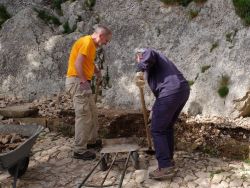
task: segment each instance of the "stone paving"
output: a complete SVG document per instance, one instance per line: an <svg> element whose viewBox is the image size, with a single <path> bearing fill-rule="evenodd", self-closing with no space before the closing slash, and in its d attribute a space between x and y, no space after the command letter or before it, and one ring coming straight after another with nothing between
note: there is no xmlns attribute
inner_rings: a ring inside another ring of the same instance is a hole
<svg viewBox="0 0 250 188"><path fill-rule="evenodd" d="M144 153L139 152L139 157L141 169L135 170L130 161L123 183L123 187L134 188L146 187L151 188L165 188L169 187L174 188L192 188L196 187L207 188L225 188L250 187L250 164L242 161L237 161L219 158L214 158L202 153L189 153L181 151L177 151L175 155L176 166L176 174L171 180L157 181L148 179L148 172L156 168L156 161L153 156L149 156ZM66 188L77 187L98 160L92 161L83 161L71 158L72 152L73 138L64 137L56 133L46 131L41 133L36 143L33 147L32 154L28 170L26 172L18 182L16 187L25 188ZM116 186L110 186L112 187L116 187L119 182L123 165L122 162L114 165L105 183L105 184L115 184ZM0 172L0 181L1 187L5 188L12 187L13 178L6 172ZM97 169L89 179L88 183L97 185L101 183L102 179L107 173ZM119 157L123 158L124 154Z"/></svg>

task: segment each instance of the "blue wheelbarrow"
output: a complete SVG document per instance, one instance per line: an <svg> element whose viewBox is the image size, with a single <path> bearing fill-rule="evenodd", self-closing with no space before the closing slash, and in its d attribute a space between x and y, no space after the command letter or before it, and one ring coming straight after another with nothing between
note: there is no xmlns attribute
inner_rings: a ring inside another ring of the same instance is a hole
<svg viewBox="0 0 250 188"><path fill-rule="evenodd" d="M16 188L16 185L17 179L21 177L26 171L28 167L29 163L29 157L31 149L35 142L39 134L43 129L43 127L38 125L0 125L0 134L9 134L14 133L19 134L23 136L28 137L28 139L13 150L6 153L4 153L0 154L0 169L1 171L6 170L8 170L9 174L14 177L13 186L13 188Z"/></svg>

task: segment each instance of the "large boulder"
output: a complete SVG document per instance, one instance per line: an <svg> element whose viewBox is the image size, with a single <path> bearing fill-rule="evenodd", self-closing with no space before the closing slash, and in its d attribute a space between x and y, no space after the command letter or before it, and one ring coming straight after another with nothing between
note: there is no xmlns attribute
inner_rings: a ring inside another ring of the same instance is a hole
<svg viewBox="0 0 250 188"><path fill-rule="evenodd" d="M84 9L82 1L66 2L62 5L62 21L68 21L71 26L77 24L77 31L67 35L59 35L49 26L37 17L36 12L29 8L22 9L9 20L3 24L3 28L0 32L0 48L1 84L0 93L16 93L32 99L38 96L63 91L68 57L72 43L82 34L91 33L93 24L100 23L109 26L113 32L113 38L110 44L104 48L106 63L104 69L109 64L110 84L111 88L103 91L103 103L111 107L140 108L139 92L133 82L135 67L133 51L135 47L151 47L162 52L174 62L188 80L193 81L190 98L184 110L192 115L203 115L231 117L250 116L241 113L234 101L238 99L243 99L248 93L250 82L249 76L250 66L250 36L249 29L243 25L240 19L236 14L231 0L209 0L203 4L192 3L186 8L179 6L167 6L158 1L145 0L141 1L127 0L105 0L97 2L92 11ZM146 87L145 98L148 106L152 105L154 97ZM217 92L223 82L228 88L228 95L220 96ZM192 19L190 17L191 10L198 10L198 16ZM222 79L227 78L226 84Z"/></svg>
<svg viewBox="0 0 250 188"><path fill-rule="evenodd" d="M138 89L134 87L132 80L134 74L135 68L133 49L139 46L151 47L161 51L174 62L188 80L195 82L191 87L191 94L184 111L196 111L196 114L219 116L227 116L231 117L232 112L235 117L239 115L237 111L234 107L234 100L245 96L250 84L249 74L250 70L250 36L249 29L243 25L240 19L236 14L231 0L209 0L204 4L198 4L192 3L187 8L175 6L165 6L158 1L142 0L144 1L135 1L131 0L125 1L120 0L116 1L111 0L107 0L96 4L95 10L99 12L102 22L110 25L114 33L113 39L106 54L110 65L111 79L117 81L112 83L112 89L106 91L105 102L114 106L125 106L130 105L139 108ZM220 97L218 91L225 77L228 77L227 86L229 90L228 96ZM190 19L189 12L194 9L199 10L197 18ZM152 103L154 97L147 94L146 99L148 103Z"/></svg>
<svg viewBox="0 0 250 188"><path fill-rule="evenodd" d="M51 27L42 20L38 18L37 14L32 8L26 8L19 12L5 23L0 33L0 37L1 49L0 53L1 77L0 83L1 83L0 91L4 93L15 93L31 100L40 96L60 91L64 88L64 81L67 65L68 56L72 42L81 35L79 32L65 37L61 35L53 35L53 31Z"/></svg>

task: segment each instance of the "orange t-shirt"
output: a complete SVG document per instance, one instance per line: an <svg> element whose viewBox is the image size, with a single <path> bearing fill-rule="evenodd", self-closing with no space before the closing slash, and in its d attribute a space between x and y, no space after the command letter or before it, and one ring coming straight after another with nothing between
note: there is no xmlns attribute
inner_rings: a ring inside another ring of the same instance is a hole
<svg viewBox="0 0 250 188"><path fill-rule="evenodd" d="M87 80L91 80L93 76L94 72L94 67L95 67L94 63L96 52L96 47L92 38L90 35L88 35L78 39L74 44L71 50L71 51L68 63L67 77L76 76L77 76L77 74L75 66L75 62L77 57L79 53L85 56L86 57L86 61L83 62L83 73Z"/></svg>

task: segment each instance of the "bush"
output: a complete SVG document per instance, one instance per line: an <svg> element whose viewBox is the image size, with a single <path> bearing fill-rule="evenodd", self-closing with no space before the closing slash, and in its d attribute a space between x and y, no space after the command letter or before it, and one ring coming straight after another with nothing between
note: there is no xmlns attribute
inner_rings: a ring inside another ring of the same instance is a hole
<svg viewBox="0 0 250 188"><path fill-rule="evenodd" d="M75 31L77 26L76 25L72 28L70 28L68 21L63 24L64 32L62 33L67 34L69 34Z"/></svg>
<svg viewBox="0 0 250 188"><path fill-rule="evenodd" d="M194 83L194 81L192 80L188 80L189 87L190 85L191 87Z"/></svg>
<svg viewBox="0 0 250 188"><path fill-rule="evenodd" d="M52 15L44 10L33 9L38 13L38 17L44 21L44 22L48 24L51 23L56 24L54 25L59 25L61 24L58 18L53 15Z"/></svg>
<svg viewBox="0 0 250 188"><path fill-rule="evenodd" d="M229 80L230 80L229 76L225 75L222 75L220 82L220 85L218 91L219 96L223 98L227 96L229 92L228 83L229 85Z"/></svg>
<svg viewBox="0 0 250 188"><path fill-rule="evenodd" d="M238 31L238 29L234 29L233 31L226 34L226 41L230 42L231 44L233 41L233 40L235 37Z"/></svg>
<svg viewBox="0 0 250 188"><path fill-rule="evenodd" d="M96 0L85 0L84 5L85 3L85 5L88 9L92 10L92 9L95 5L96 4Z"/></svg>
<svg viewBox="0 0 250 188"><path fill-rule="evenodd" d="M194 2L199 3L204 3L208 0L194 0Z"/></svg>
<svg viewBox="0 0 250 188"><path fill-rule="evenodd" d="M213 43L210 49L210 53L216 48L220 45L218 44L220 43L217 42Z"/></svg>
<svg viewBox="0 0 250 188"><path fill-rule="evenodd" d="M225 75L222 75L221 77L220 84L221 86L225 86L229 84L229 80L230 80L229 76Z"/></svg>
<svg viewBox="0 0 250 188"><path fill-rule="evenodd" d="M7 12L6 8L2 5L0 5L0 27L1 29L1 25L7 20L11 17L9 13Z"/></svg>
<svg viewBox="0 0 250 188"><path fill-rule="evenodd" d="M233 0L233 3L235 7L236 12L243 20L246 26L250 26L250 1L248 0Z"/></svg>
<svg viewBox="0 0 250 188"><path fill-rule="evenodd" d="M219 96L223 98L227 96L229 92L229 88L226 86L221 86L218 90L218 94L221 95Z"/></svg>
<svg viewBox="0 0 250 188"><path fill-rule="evenodd" d="M168 4L175 4L176 3L185 7L188 6L189 3L193 1L191 0L161 0L163 3Z"/></svg>
<svg viewBox="0 0 250 188"><path fill-rule="evenodd" d="M189 10L189 15L191 20L192 19L198 16L199 11L197 10Z"/></svg>
<svg viewBox="0 0 250 188"><path fill-rule="evenodd" d="M159 0L162 2L166 4L175 4L176 3L185 7L189 5L188 4L192 2L193 1L197 3L202 3L208 1L206 0Z"/></svg>
<svg viewBox="0 0 250 188"><path fill-rule="evenodd" d="M205 65L201 67L201 72L203 73L211 67L211 65Z"/></svg>
<svg viewBox="0 0 250 188"><path fill-rule="evenodd" d="M68 0L53 0L51 6L51 8L59 10L61 10L61 4L67 1Z"/></svg>

